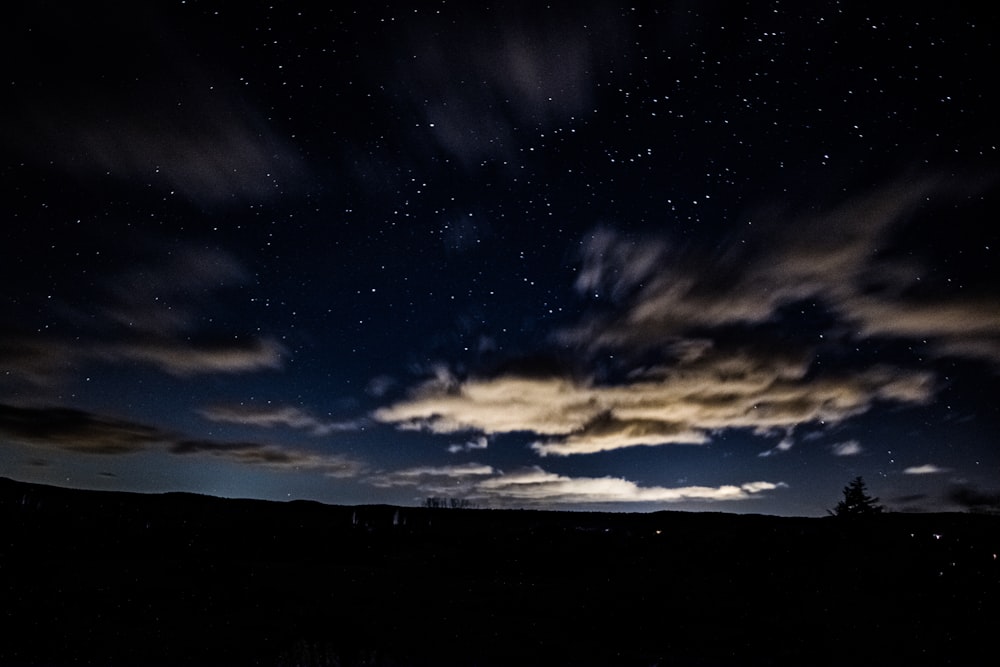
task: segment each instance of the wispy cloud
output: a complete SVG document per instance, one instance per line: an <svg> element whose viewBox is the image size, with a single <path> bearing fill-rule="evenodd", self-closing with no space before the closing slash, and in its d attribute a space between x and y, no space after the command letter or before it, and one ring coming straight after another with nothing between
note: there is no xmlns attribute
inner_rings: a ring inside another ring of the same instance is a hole
<svg viewBox="0 0 1000 667"><path fill-rule="evenodd" d="M442 477L452 479L457 479L469 477L489 476L497 473L492 466L475 463L468 463L459 465L437 466L423 466L404 469L391 473L384 478L388 480L394 480L400 483L411 483L415 480L422 480L430 477L435 478Z"/></svg>
<svg viewBox="0 0 1000 667"><path fill-rule="evenodd" d="M939 474L948 472L950 470L933 464L926 464L922 465L908 467L903 470L903 473L909 475L918 475Z"/></svg>
<svg viewBox="0 0 1000 667"><path fill-rule="evenodd" d="M10 384L13 389L28 387L35 389L49 390L59 385L67 378L80 370L80 365L85 358L80 352L79 346L73 346L68 339L52 335L34 334L18 331L0 330L0 367L4 368L4 375L0 380L0 388Z"/></svg>
<svg viewBox="0 0 1000 667"><path fill-rule="evenodd" d="M368 477L367 481L377 487L412 487L424 494L437 496L466 497L472 493L478 481L499 473L492 466L471 462L465 464L441 466L420 466L393 471L376 473Z"/></svg>
<svg viewBox="0 0 1000 667"><path fill-rule="evenodd" d="M764 451L757 455L760 457L767 457L789 451L795 446L795 441L791 433L789 432L772 448Z"/></svg>
<svg viewBox="0 0 1000 667"><path fill-rule="evenodd" d="M181 455L207 455L233 461L238 463L262 466L280 470L292 470L300 472L318 472L330 477L344 478L357 476L364 470L364 466L359 462L349 457L335 454L322 454L294 448L250 442L224 442L201 440L182 440L172 444L169 449L171 453Z"/></svg>
<svg viewBox="0 0 1000 667"><path fill-rule="evenodd" d="M479 437L462 443L454 443L448 446L449 453L456 453L487 449L489 445L489 440L484 436Z"/></svg>
<svg viewBox="0 0 1000 667"><path fill-rule="evenodd" d="M396 100L408 100L419 122L412 138L414 152L421 155L443 154L468 169L484 162L512 165L528 141L543 141L543 134L591 113L598 83L593 75L614 57L620 59L627 39L623 21L617 13L600 6L580 5L562 12L549 23L539 14L539 23L490 19L488 25L470 14L458 27L426 22L420 15L408 20L407 39L414 58L395 61L391 68L377 71L379 89L388 89ZM456 52L465 53L468 57L455 59ZM592 25L601 25L603 30L594 32Z"/></svg>
<svg viewBox="0 0 1000 667"><path fill-rule="evenodd" d="M222 373L241 373L282 368L285 349L274 340L251 338L252 339L203 342L184 342L173 340L155 340L118 343L93 347L94 357L113 362L128 360L150 364L169 374L184 377L203 374Z"/></svg>
<svg viewBox="0 0 1000 667"><path fill-rule="evenodd" d="M24 58L33 62L36 77L47 82L45 87L17 86L9 105L12 117L22 119L6 137L28 160L57 168L87 183L97 176L125 181L138 181L161 190L166 195L178 194L205 206L268 199L296 187L307 173L305 163L289 138L281 135L260 111L247 104L230 82L236 78L232 73L206 68L205 59L191 51L188 40L174 38L170 18L152 6L92 10L86 18L86 39L78 31L52 26L35 32L20 47ZM142 76L115 78L103 55L88 46L100 42L107 53L132 53L141 48L144 66ZM44 55L56 49L74 53L73 62L62 61L58 68L47 69L51 60ZM65 26L76 25L72 9L66 9Z"/></svg>
<svg viewBox="0 0 1000 667"><path fill-rule="evenodd" d="M195 329L199 314L212 306L214 296L224 289L241 286L250 279L248 270L232 255L223 251L187 246L168 248L166 253L159 249L140 254L141 262L124 267L103 281L104 292L98 295L98 308L109 323L114 324L135 335L163 336L171 333L186 332Z"/></svg>
<svg viewBox="0 0 1000 667"><path fill-rule="evenodd" d="M320 419L294 406L264 405L215 405L203 409L198 412L205 418L212 421L270 428L281 426L304 430L315 436L323 436L338 432L356 431L361 425L355 421L340 422Z"/></svg>
<svg viewBox="0 0 1000 667"><path fill-rule="evenodd" d="M38 389L49 389L82 373L86 366L96 363L120 365L145 364L179 377L282 369L287 350L273 338L215 331L208 335L201 324L209 313L222 309L222 291L244 285L249 274L236 257L222 251L183 246L145 252L107 279L91 287L71 305L57 298L44 300L39 306L47 321L56 323L48 334L29 331L20 321L7 321L0 315L0 361L7 372L2 384L26 383ZM73 330L73 337L54 332ZM79 303L88 303L85 312Z"/></svg>
<svg viewBox="0 0 1000 667"><path fill-rule="evenodd" d="M272 339L264 338L198 340L183 340L172 338L123 338L119 340L93 338L74 342L55 336L32 340L18 334L0 335L0 342L5 348L0 354L0 359L11 378L38 388L51 388L82 372L86 365L98 362L113 364L140 363L152 366L167 374L183 377L211 374L229 374L282 369L286 352L284 347Z"/></svg>
<svg viewBox="0 0 1000 667"><path fill-rule="evenodd" d="M749 221L734 242L703 251L688 245L675 248L665 238L632 238L601 227L585 239L576 289L599 303L610 300L613 306L555 334L558 341L593 350L612 347L623 352L656 349L675 340L689 339L692 332L735 326L758 326L777 320L783 307L806 300L821 304L839 319L840 326L857 338L884 337L924 339L935 354L979 357L1000 363L1000 306L989 292L944 296L920 286L924 267L915 259L904 260L876 251L893 244L893 236L928 199L968 193L980 186L927 176L903 179L846 200L820 213L789 214L780 210L765 210Z"/></svg>
<svg viewBox="0 0 1000 667"><path fill-rule="evenodd" d="M857 440L851 440L840 443L837 443L831 446L831 450L835 456L853 456L861 454L863 452L863 448Z"/></svg>

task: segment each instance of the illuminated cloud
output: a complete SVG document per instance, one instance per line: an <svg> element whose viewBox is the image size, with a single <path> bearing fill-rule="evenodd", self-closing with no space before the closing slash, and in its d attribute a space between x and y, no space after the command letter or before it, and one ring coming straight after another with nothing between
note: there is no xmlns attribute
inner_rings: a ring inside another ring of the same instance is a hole
<svg viewBox="0 0 1000 667"><path fill-rule="evenodd" d="M849 302L850 313L862 326L862 334L869 336L885 336L917 339L929 342L929 351L938 356L954 356L981 359L1000 364L1000 307L994 298L950 298L946 300L903 300L882 301L865 297L859 297Z"/></svg>
<svg viewBox="0 0 1000 667"><path fill-rule="evenodd" d="M485 476L492 475L496 472L491 466L475 463L441 466L424 466L405 469L392 473L392 478L399 480L415 480L430 477L462 478L472 476Z"/></svg>
<svg viewBox="0 0 1000 667"><path fill-rule="evenodd" d="M370 476L367 481L377 487L413 487L424 494L454 497L457 496L464 497L473 492L477 481L494 475L498 472L492 466L472 462L464 464L443 466L421 466L389 472L383 472Z"/></svg>
<svg viewBox="0 0 1000 667"><path fill-rule="evenodd" d="M534 467L520 472L498 475L476 483L473 496L498 501L509 501L526 503L563 504L582 504L652 502L673 503L691 501L714 502L748 500L761 493L784 487L784 483L756 482L715 487L697 486L673 487L644 487L625 479L614 477L569 477L547 472L540 468Z"/></svg>
<svg viewBox="0 0 1000 667"><path fill-rule="evenodd" d="M356 431L360 425L355 422L337 422L321 420L296 407L267 405L262 406L244 405L220 405L206 408L199 411L202 416L210 421L270 428L277 426L286 426L291 428L305 430L316 436L324 436L335 432Z"/></svg>
<svg viewBox="0 0 1000 667"><path fill-rule="evenodd" d="M542 456L551 455L567 455L593 453L643 445L676 444L702 444L708 440L707 434L692 428L686 424L654 419L620 419L613 417L611 411L597 416L582 428L569 434L532 443L531 448Z"/></svg>
<svg viewBox="0 0 1000 667"><path fill-rule="evenodd" d="M437 433L451 433L469 430L490 434L526 431L542 434L561 434L582 428L601 411L595 409L594 396L584 387L562 378L545 379L510 377L491 379L472 379L459 384L456 379L439 377L419 387L410 399L374 411L374 418L379 421L397 424L404 428L424 429Z"/></svg>
<svg viewBox="0 0 1000 667"><path fill-rule="evenodd" d="M835 456L854 456L862 453L863 449L857 440L851 440L835 444L830 448Z"/></svg>
<svg viewBox="0 0 1000 667"><path fill-rule="evenodd" d="M437 433L478 432L488 435L523 431L541 437L531 446L541 455L591 453L641 445L696 444L708 441L714 431L737 427L763 434L793 429L797 425L814 422L835 424L869 410L877 401L919 405L931 397L931 378L926 374L879 366L855 373L824 376L807 376L807 360L790 355L751 349L721 350L704 347L673 365L649 369L621 384L603 385L564 378L505 376L464 380L438 377L417 388L409 398L374 412L374 419L404 428L425 430Z"/></svg>
<svg viewBox="0 0 1000 667"><path fill-rule="evenodd" d="M786 487L785 483L757 482L714 487L698 486L675 487L641 486L623 478L611 477L569 477L548 472L537 466L511 473L505 473L490 466L476 463L462 465L416 467L374 476L369 481L377 486L411 486L426 494L458 497L504 505L567 505L654 502L668 503L687 502L715 502L748 500L762 493Z"/></svg>
<svg viewBox="0 0 1000 667"><path fill-rule="evenodd" d="M911 475L918 475L939 474L944 473L949 471L949 469L938 466L934 464L923 464L925 465L907 467L903 471L904 474Z"/></svg>

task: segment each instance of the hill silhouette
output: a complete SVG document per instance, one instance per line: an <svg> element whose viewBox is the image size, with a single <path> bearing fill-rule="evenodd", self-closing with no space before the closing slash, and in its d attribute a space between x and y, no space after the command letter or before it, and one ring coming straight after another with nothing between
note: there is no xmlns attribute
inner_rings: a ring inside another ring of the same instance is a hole
<svg viewBox="0 0 1000 667"><path fill-rule="evenodd" d="M62 489L0 479L0 613L5 629L0 655L2 665L384 665L403 666L624 665L986 665L1000 611L1000 517L971 514L888 514L852 519L669 512L642 514L325 505L307 501L230 500L184 493L154 495Z"/></svg>

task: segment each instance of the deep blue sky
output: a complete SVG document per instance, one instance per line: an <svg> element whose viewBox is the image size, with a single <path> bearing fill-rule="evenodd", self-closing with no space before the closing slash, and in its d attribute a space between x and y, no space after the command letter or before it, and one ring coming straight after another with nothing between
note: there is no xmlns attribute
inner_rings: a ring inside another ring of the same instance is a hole
<svg viewBox="0 0 1000 667"><path fill-rule="evenodd" d="M0 247L0 472L13 478L78 487L361 503L414 504L429 496L465 497L483 506L638 511L677 509L820 516L858 474L891 510L923 511L1000 504L998 235L997 10L962 2L940 9L833 2L511 3L227 3L178 1L113 6L60 2L15 2L2 29L4 105L0 111L4 221Z"/></svg>

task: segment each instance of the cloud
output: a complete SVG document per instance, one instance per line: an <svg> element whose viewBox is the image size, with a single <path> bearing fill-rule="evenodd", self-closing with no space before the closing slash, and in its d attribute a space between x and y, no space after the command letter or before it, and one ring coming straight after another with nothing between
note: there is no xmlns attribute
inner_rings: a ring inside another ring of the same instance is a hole
<svg viewBox="0 0 1000 667"><path fill-rule="evenodd" d="M472 476L492 475L496 472L492 466L475 463L466 463L466 464L443 466L424 466L405 469L392 473L392 479L401 480L416 480L431 477L462 478Z"/></svg>
<svg viewBox="0 0 1000 667"><path fill-rule="evenodd" d="M448 449L449 453L456 453L487 449L489 445L488 437L483 436L461 443L456 443L449 445Z"/></svg>
<svg viewBox="0 0 1000 667"><path fill-rule="evenodd" d="M437 433L476 432L488 435L522 432L538 437L532 446L539 455L590 453L643 445L706 443L717 430L741 428L760 434L789 433L803 423L836 424L869 411L877 402L922 406L934 396L934 373L891 363L870 364L862 355L844 355L866 337L921 338L935 354L960 354L989 358L1000 349L1000 308L986 297L934 298L926 294L917 299L920 263L872 251L893 244L910 217L933 196L950 197L963 189L954 182L928 177L899 180L816 213L790 215L768 210L759 224L748 226L739 243L721 244L710 254L672 248L665 239L627 237L602 226L584 240L576 290L604 304L577 324L555 331L551 341L585 352L579 364L594 366L589 377L552 368L542 373L511 372L460 379L445 372L413 389L405 399L375 411L374 419L405 429L419 429ZM826 319L808 339L795 338L809 316L787 327L788 307L809 303ZM842 443L833 449L838 457L860 453L859 443ZM850 361L823 367L815 360L828 352ZM600 349L614 352L614 366L598 361ZM793 442L788 437L764 456L787 450Z"/></svg>
<svg viewBox="0 0 1000 667"><path fill-rule="evenodd" d="M606 227L598 227L584 240L581 256L581 265L575 284L577 291L596 298L605 291L616 301L628 296L650 278L659 272L670 253L667 245L662 239L650 238L626 241L613 229Z"/></svg>
<svg viewBox="0 0 1000 667"><path fill-rule="evenodd" d="M380 375L370 380L366 386L365 390L368 395L378 398L385 396L398 382L393 377L386 375Z"/></svg>
<svg viewBox="0 0 1000 667"><path fill-rule="evenodd" d="M138 452L169 441L170 436L154 427L115 418L63 407L20 407L9 405L0 405L0 435L17 442L89 454L119 455Z"/></svg>
<svg viewBox="0 0 1000 667"><path fill-rule="evenodd" d="M239 373L270 369L280 369L283 364L284 348L274 340L250 338L252 339L203 342L184 342L168 340L113 344L94 348L94 355L104 360L116 362L124 360L136 361L152 365L169 374L182 377L214 373Z"/></svg>
<svg viewBox="0 0 1000 667"><path fill-rule="evenodd" d="M552 129L591 113L596 92L594 72L601 71L612 56L620 59L623 50L614 46L626 43L620 16L601 6L578 6L547 21L541 14L532 24L508 20L483 22L471 16L452 28L414 16L408 22L407 38L414 57L396 61L391 69L378 71L378 88L391 90L394 100L408 100L415 118L420 119L412 140L416 148L429 155L444 154L467 169L488 161L503 163L515 161L526 140L541 140L538 130ZM593 25L603 26L595 33Z"/></svg>
<svg viewBox="0 0 1000 667"><path fill-rule="evenodd" d="M644 487L622 478L612 477L591 478L587 477L569 477L547 472L537 466L517 473L498 475L476 483L472 497L501 501L553 504L580 504L657 502L661 503L739 501L750 499L761 493L784 487L784 483L758 482L712 487L701 486L667 487L654 486Z"/></svg>
<svg viewBox="0 0 1000 667"><path fill-rule="evenodd" d="M51 134L51 140L62 140L74 153L87 155L88 163L57 161L65 170L84 176L99 171L127 177L142 177L159 184L164 190L180 192L189 199L205 204L221 204L244 200L266 200L294 187L305 170L299 154L288 141L268 129L269 125L257 112L230 99L193 99L190 107L202 110L196 126L191 118L174 120L167 114L146 110L121 114L111 123L106 124L83 118L56 131L53 125L63 119L54 116L47 120L44 132Z"/></svg>
<svg viewBox="0 0 1000 667"><path fill-rule="evenodd" d="M879 364L859 348L862 341L910 340L931 357L960 356L1000 363L1000 307L982 284L959 296L926 288L920 278L927 270L918 254L905 252L908 224L926 212L929 199L939 203L982 188L928 175L902 178L815 211L761 210L731 240L700 251L693 243L677 246L662 237L626 235L600 226L583 240L575 289L595 305L582 319L553 332L548 342L575 352L575 369L550 368L541 373L523 373L515 369L460 378L444 372L416 387L403 399L374 411L374 419L402 428L442 433L468 432L489 435L520 432L534 436L533 449L542 456L591 453L645 445L706 443L718 431L737 428L760 434L790 433L801 424L838 424L871 410L878 402L909 406L928 404L937 388L933 367L911 365L913 359L886 355ZM857 455L860 444L843 443L832 451L839 456ZM763 452L765 456L785 451L793 442L786 437L778 447Z"/></svg>
<svg viewBox="0 0 1000 667"><path fill-rule="evenodd" d="M176 39L170 16L149 6L90 11L86 17L75 17L73 8L56 24L41 13L28 23L45 23L18 47L34 79L47 82L43 87L16 86L4 125L18 128L5 136L30 161L57 168L85 182L110 178L137 182L208 205L268 199L296 187L308 171L298 151L261 112L244 102L244 96L229 83L236 78L233 73L205 68L205 58L192 50L189 38ZM115 76L123 70L121 62L109 62L106 55L141 52L143 67L132 77ZM57 68L48 54L55 52L74 53L73 59L59 59ZM99 42L103 49L90 48Z"/></svg>
<svg viewBox="0 0 1000 667"><path fill-rule="evenodd" d="M83 372L86 365L98 362L120 365L147 364L169 374L181 377L218 373L232 374L282 368L286 349L272 338L215 331L207 336L200 323L226 312L219 291L244 285L249 275L244 266L229 253L183 246L149 249L137 242L129 251L129 264L98 284L85 287L72 304L58 298L44 299L41 309L52 333L40 334L18 318L0 319L0 360L7 373L2 384L28 383L36 388L51 389ZM72 330L72 337L57 332Z"/></svg>
<svg viewBox="0 0 1000 667"><path fill-rule="evenodd" d="M379 421L398 424L405 428L420 428L439 433L450 433L468 430L480 431L489 434L523 431L546 434L566 433L582 427L596 415L592 396L570 381L562 378L524 378L512 376L493 379L472 379L462 383L450 376L434 378L418 388L409 399L375 411L374 418Z"/></svg>
<svg viewBox="0 0 1000 667"><path fill-rule="evenodd" d="M421 466L394 471L378 473L369 477L367 481L377 487L413 487L426 494L453 497L464 497L472 492L478 480L495 475L498 471L488 465L471 462L465 464L442 466Z"/></svg>
<svg viewBox="0 0 1000 667"><path fill-rule="evenodd" d="M880 249L893 247L902 228L931 199L967 194L981 186L927 176L901 179L829 207L819 213L789 213L779 210L764 210L750 219L731 242L700 250L691 244L674 248L665 238L635 238L601 227L584 239L576 290L606 307L575 324L555 333L555 341L595 352L607 348L634 354L690 338L693 333L734 326L761 326L778 320L784 307L805 301L822 304L842 328L858 339L877 337L926 339L935 355L956 355L983 358L1000 363L1000 308L993 293L937 294L922 286L921 275L926 271L918 259L903 260Z"/></svg>
<svg viewBox="0 0 1000 667"><path fill-rule="evenodd" d="M313 471L332 477L343 478L356 476L364 470L364 466L359 462L348 457L334 454L322 454L291 448L251 442L224 442L201 440L181 440L172 444L169 449L171 453L179 455L190 455L195 454L208 455L233 461L237 463L262 466L278 470Z"/></svg>
<svg viewBox="0 0 1000 667"><path fill-rule="evenodd" d="M948 499L952 502L971 511L986 512L996 513L1000 511L1000 492L994 492L984 491L978 488L967 485L960 485L951 489L948 494Z"/></svg>
<svg viewBox="0 0 1000 667"><path fill-rule="evenodd" d="M209 309L213 305L212 297L222 289L236 287L249 281L249 274L245 267L231 254L216 250L191 247L170 248L166 257L157 249L152 257L144 258L141 265L128 267L104 281L105 293L100 308L108 321L124 328L132 334L159 336L190 331L195 328L199 311Z"/></svg>
<svg viewBox="0 0 1000 667"><path fill-rule="evenodd" d="M950 470L933 464L923 464L925 465L907 467L903 471L904 474L911 475L917 475L938 474L947 472Z"/></svg>
<svg viewBox="0 0 1000 667"><path fill-rule="evenodd" d="M834 424L863 413L879 401L920 405L931 397L931 378L928 374L885 367L875 367L852 373L821 375L808 373L809 360L785 351L770 351L763 349L702 347L671 364L649 368L619 384L602 384L563 377L526 377L511 375L460 380L445 374L418 386L408 398L373 412L374 419L406 429L420 429L436 433L477 432L487 435L524 432L540 437L532 446L541 455L563 455L599 452L641 445L706 443L715 431L732 428L750 429L759 434L786 432L800 424L818 422Z"/></svg>
<svg viewBox="0 0 1000 667"><path fill-rule="evenodd" d="M134 361L150 364L169 374L183 377L211 373L238 373L281 368L285 349L275 341L267 338L214 335L210 337L197 335L197 324L205 312L217 309L216 295L220 290L245 284L249 273L236 258L225 252L189 247L173 248L167 257L147 261L140 267L132 267L107 280L107 292L110 300L103 308L108 321L121 327L113 340L95 342L90 353L95 357L111 362Z"/></svg>
<svg viewBox="0 0 1000 667"><path fill-rule="evenodd" d="M741 501L751 499L765 492L787 487L785 483L755 482L714 487L696 486L677 487L641 486L622 478L612 477L570 477L548 472L537 466L511 473L505 473L490 466L476 463L454 466L416 467L375 476L368 480L378 486L411 486L426 494L463 498L494 503L527 506L536 504L553 505L573 505L650 502L664 503Z"/></svg>
<svg viewBox="0 0 1000 667"><path fill-rule="evenodd" d="M764 451L757 455L760 457L767 457L789 451L794 447L795 442L790 431L772 448Z"/></svg>
<svg viewBox="0 0 1000 667"><path fill-rule="evenodd" d="M854 456L862 453L863 449L857 440L850 440L841 443L837 443L831 446L831 450L835 456Z"/></svg>
<svg viewBox="0 0 1000 667"><path fill-rule="evenodd" d="M67 340L51 335L32 335L9 331L0 331L0 365L4 370L4 375L0 382L0 386L11 385L16 389L25 385L37 388L50 389L58 385L79 369L79 365L82 359L79 348L71 345Z"/></svg>
<svg viewBox="0 0 1000 667"><path fill-rule="evenodd" d="M96 361L118 365L136 363L147 364L171 375L185 377L208 374L229 374L282 369L286 352L284 347L271 338L240 338L193 340L169 337L109 338L81 338L75 342L56 336L32 338L15 333L0 334L0 360L8 374L6 384L13 380L27 383L38 388L51 388L82 372L85 365Z"/></svg>
<svg viewBox="0 0 1000 667"><path fill-rule="evenodd" d="M298 408L291 406L274 406L216 405L198 411L202 416L210 421L239 424L269 428L281 426L305 430L316 436L324 436L335 432L356 431L360 425L356 422L338 422L321 420Z"/></svg>
<svg viewBox="0 0 1000 667"><path fill-rule="evenodd" d="M0 404L0 435L9 440L32 446L94 455L125 455L153 449L163 449L176 455L209 455L245 464L266 466L271 468L316 471L335 477L357 476L365 467L359 462L341 455L315 453L288 447L250 442L230 442L189 439L156 427L98 414L62 407L22 407Z"/></svg>

